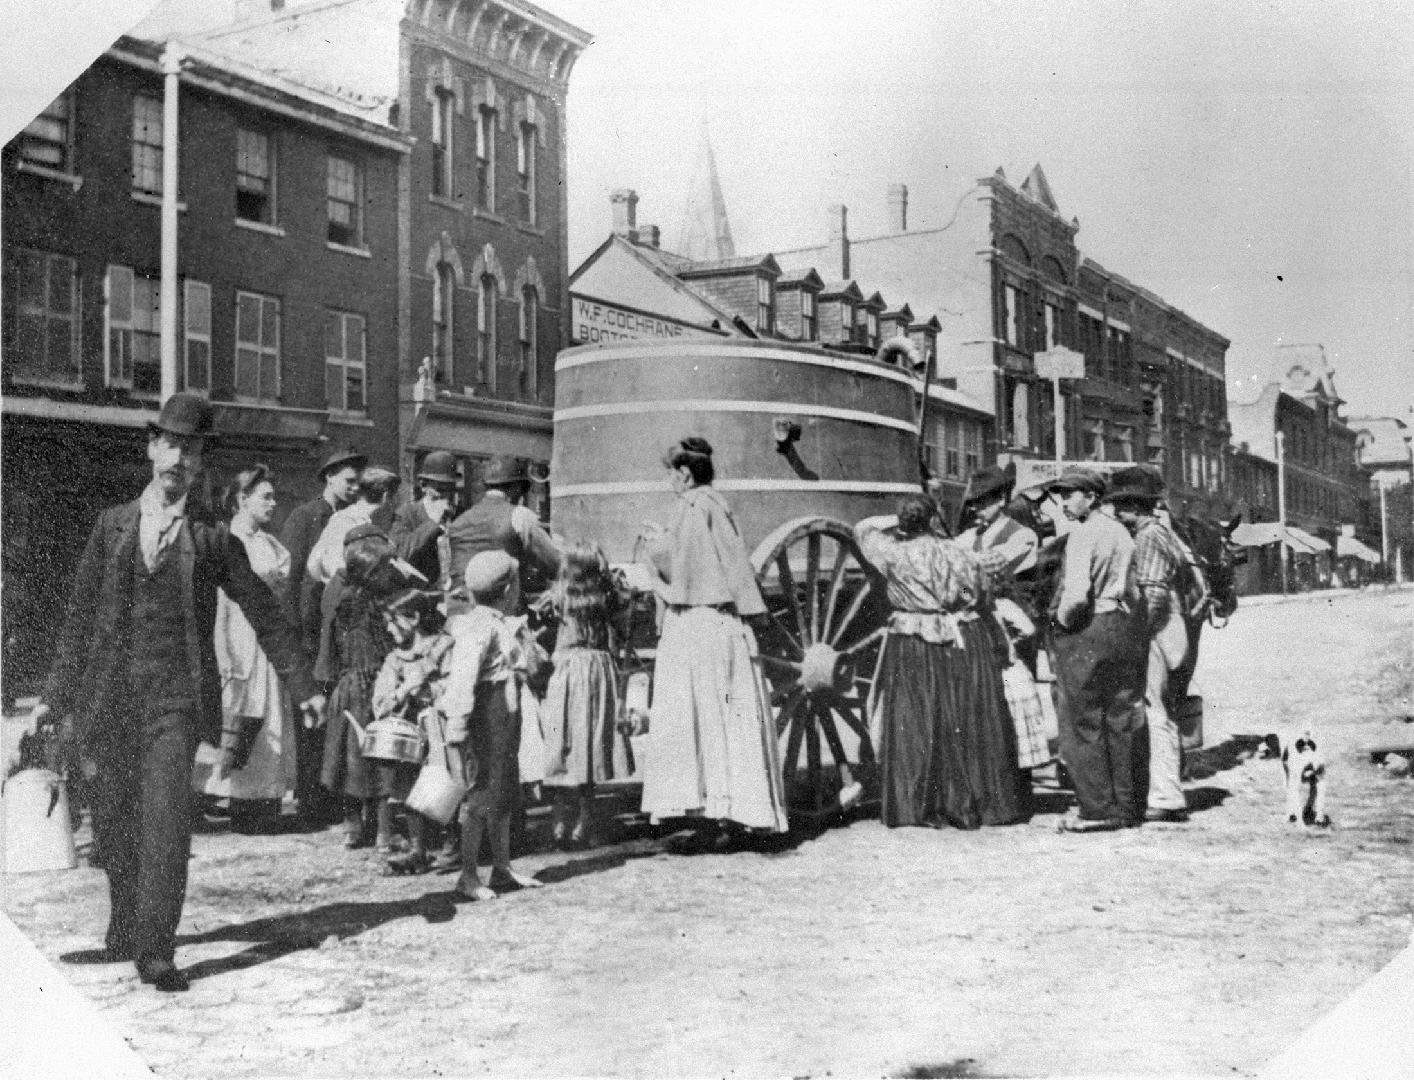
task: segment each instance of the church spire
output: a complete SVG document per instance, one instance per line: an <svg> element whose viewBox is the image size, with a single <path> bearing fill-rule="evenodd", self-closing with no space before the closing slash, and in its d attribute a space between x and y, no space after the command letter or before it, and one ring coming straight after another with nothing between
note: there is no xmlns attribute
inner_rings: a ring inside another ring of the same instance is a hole
<svg viewBox="0 0 1414 1080"><path fill-rule="evenodd" d="M707 127L703 122L701 146L688 195L678 253L695 261L715 260L735 257L735 250Z"/></svg>

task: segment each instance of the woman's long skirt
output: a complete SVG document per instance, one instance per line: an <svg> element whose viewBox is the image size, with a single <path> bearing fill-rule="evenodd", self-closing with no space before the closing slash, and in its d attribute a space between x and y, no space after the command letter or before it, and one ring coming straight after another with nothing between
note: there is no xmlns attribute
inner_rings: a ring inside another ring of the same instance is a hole
<svg viewBox="0 0 1414 1080"><path fill-rule="evenodd" d="M960 625L960 644L931 644L911 635L890 634L886 639L874 695L881 737L882 819L887 826L920 825L969 829L1018 822L1026 817L1015 731L1005 703L1000 665L990 635L979 621Z"/></svg>
<svg viewBox="0 0 1414 1080"><path fill-rule="evenodd" d="M654 821L685 816L729 820L751 828L782 832L788 828L778 743L754 634L737 616L707 606L667 612L658 645L649 728L645 752L642 808Z"/></svg>
<svg viewBox="0 0 1414 1080"><path fill-rule="evenodd" d="M559 650L555 656L555 665L540 712L545 751L543 783L548 786L580 786L627 778L632 771L632 759L627 737L617 729L619 707L616 666L610 654L603 650L573 647Z"/></svg>
<svg viewBox="0 0 1414 1080"><path fill-rule="evenodd" d="M370 767L362 752L362 741L357 731L343 715L347 709L365 729L372 720L371 695L378 670L353 669L344 673L330 694L326 711L327 717L320 782L330 793L356 799L369 798L375 796Z"/></svg>

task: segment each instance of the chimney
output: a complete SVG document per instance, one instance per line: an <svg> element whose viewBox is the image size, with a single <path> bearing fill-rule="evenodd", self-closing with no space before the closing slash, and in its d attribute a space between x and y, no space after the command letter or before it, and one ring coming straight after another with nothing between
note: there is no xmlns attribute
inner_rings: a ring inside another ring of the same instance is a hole
<svg viewBox="0 0 1414 1080"><path fill-rule="evenodd" d="M617 189L611 195L611 203L613 214L613 233L632 241L637 241L636 217L637 193L632 189Z"/></svg>
<svg viewBox="0 0 1414 1080"><path fill-rule="evenodd" d="M840 277L847 280L850 276L849 243L847 231L847 207L842 204L831 204L827 209L829 221L829 245L839 251Z"/></svg>
<svg viewBox="0 0 1414 1080"><path fill-rule="evenodd" d="M887 190L888 220L890 231L896 233L906 232L907 226L908 188L903 184L891 184Z"/></svg>
<svg viewBox="0 0 1414 1080"><path fill-rule="evenodd" d="M660 248L660 229L658 225L654 224L649 224L642 227L638 234L640 243L651 248L656 249Z"/></svg>

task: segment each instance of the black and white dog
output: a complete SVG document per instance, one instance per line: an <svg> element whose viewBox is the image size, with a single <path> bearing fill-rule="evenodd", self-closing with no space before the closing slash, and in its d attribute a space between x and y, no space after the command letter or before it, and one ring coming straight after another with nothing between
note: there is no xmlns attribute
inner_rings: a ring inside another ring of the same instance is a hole
<svg viewBox="0 0 1414 1080"><path fill-rule="evenodd" d="M1296 733L1266 736L1269 746L1279 753L1285 776L1287 822L1308 827L1329 827L1332 823L1326 809L1326 762L1318 744L1308 727Z"/></svg>

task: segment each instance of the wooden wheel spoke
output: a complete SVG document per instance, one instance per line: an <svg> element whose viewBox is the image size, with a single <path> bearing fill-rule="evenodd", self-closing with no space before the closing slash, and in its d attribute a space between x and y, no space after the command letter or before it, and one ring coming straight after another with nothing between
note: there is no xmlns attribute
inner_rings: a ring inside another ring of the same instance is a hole
<svg viewBox="0 0 1414 1080"><path fill-rule="evenodd" d="M774 668L780 671L789 671L798 676L803 666L799 662L767 654L762 654L761 659L764 665Z"/></svg>
<svg viewBox="0 0 1414 1080"><path fill-rule="evenodd" d="M853 596L844 616L831 635L829 642L832 646L837 646L860 612L870 592L870 588L867 582L861 584L859 591Z"/></svg>
<svg viewBox="0 0 1414 1080"><path fill-rule="evenodd" d="M777 729L778 735L789 727L789 733L784 763L784 771L787 778L793 773L795 763L799 755L801 739L803 735L805 722L801 715L801 704L805 700L802 692L795 696L782 712L784 723L778 723Z"/></svg>
<svg viewBox="0 0 1414 1080"><path fill-rule="evenodd" d="M836 702L835 713L855 735L859 739L860 747L859 754L861 764L872 764L874 760L872 744L862 706L857 714L853 708L840 708L840 704L851 705L848 699L839 698Z"/></svg>
<svg viewBox="0 0 1414 1080"><path fill-rule="evenodd" d="M839 542L834 566L831 573L829 588L823 623L823 632L828 634L832 627L842 586L845 579L845 571L850 555L849 547L844 542Z"/></svg>
<svg viewBox="0 0 1414 1080"><path fill-rule="evenodd" d="M774 626L783 636L793 650L796 657L802 657L804 653L804 645L796 636L783 622L778 612L768 610L768 616Z"/></svg>
<svg viewBox="0 0 1414 1080"><path fill-rule="evenodd" d="M805 592L809 607L810 641L815 642L821 640L820 613L820 598L818 589L821 554L821 534L812 531L807 538Z"/></svg>
<svg viewBox="0 0 1414 1080"><path fill-rule="evenodd" d="M789 549L784 549L776 556L781 591L795 618L801 642L808 645L811 641L804 611L789 562Z"/></svg>
<svg viewBox="0 0 1414 1080"><path fill-rule="evenodd" d="M856 642L839 650L840 655L848 657L857 654L869 646L882 639L886 632L886 628L880 627L872 631L867 635Z"/></svg>
<svg viewBox="0 0 1414 1080"><path fill-rule="evenodd" d="M836 715L844 716L837 710L822 710L819 723L837 767L846 763L846 754L834 719Z"/></svg>

